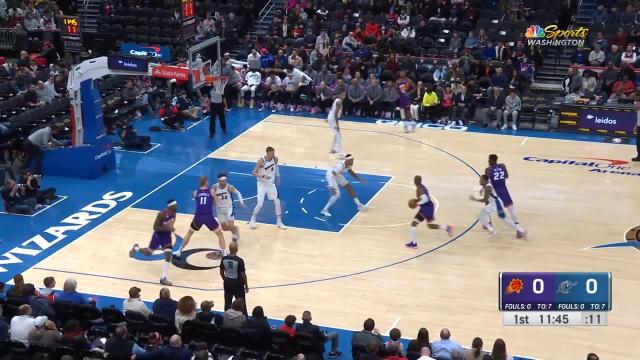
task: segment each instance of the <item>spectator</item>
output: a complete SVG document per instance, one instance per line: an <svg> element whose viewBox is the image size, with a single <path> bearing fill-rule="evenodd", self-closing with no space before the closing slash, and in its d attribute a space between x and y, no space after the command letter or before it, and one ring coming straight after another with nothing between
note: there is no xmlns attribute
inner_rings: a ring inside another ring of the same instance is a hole
<svg viewBox="0 0 640 360"><path fill-rule="evenodd" d="M2 315L2 306L0 306L0 341L5 341L9 340L9 325Z"/></svg>
<svg viewBox="0 0 640 360"><path fill-rule="evenodd" d="M609 98L608 97L607 103L613 104L617 104L620 103L620 100L625 100L629 98L624 94L623 89L620 88L613 92Z"/></svg>
<svg viewBox="0 0 640 360"><path fill-rule="evenodd" d="M85 332L82 328L79 321L75 319L70 319L64 324L63 333L61 341L60 340L61 345L73 348L73 349L81 351L90 349L91 344L88 339Z"/></svg>
<svg viewBox="0 0 640 360"><path fill-rule="evenodd" d="M122 147L125 149L146 150L150 149L151 145L151 138L148 136L142 136L138 135L136 131L132 124L124 123L120 130L119 136L122 141Z"/></svg>
<svg viewBox="0 0 640 360"><path fill-rule="evenodd" d="M457 342L449 339L451 335L449 329L443 328L440 333L440 340L432 343L432 356L439 359L451 359L452 351L457 351L461 354L463 353L463 349L461 345Z"/></svg>
<svg viewBox="0 0 640 360"><path fill-rule="evenodd" d="M439 115L439 111L440 100L438 94L435 92L432 84L427 84L425 92L422 101L422 107L424 111L427 121L431 122L435 122L435 120Z"/></svg>
<svg viewBox="0 0 640 360"><path fill-rule="evenodd" d="M597 354L593 353L589 353L587 356L587 360L599 360L599 358Z"/></svg>
<svg viewBox="0 0 640 360"><path fill-rule="evenodd" d="M386 352L387 356L386 355L385 360L404 360L406 359L402 354L398 346L396 345L392 345L386 348Z"/></svg>
<svg viewBox="0 0 640 360"><path fill-rule="evenodd" d="M498 87L502 89L503 89L508 85L508 81L503 72L503 68L499 67L494 70L496 70L495 74L491 76L490 83L492 87Z"/></svg>
<svg viewBox="0 0 640 360"><path fill-rule="evenodd" d="M49 188L41 189L40 182L41 176L32 174L26 170L19 179L20 185L23 190L23 197L28 198L35 198L38 204L48 204L56 198L56 188Z"/></svg>
<svg viewBox="0 0 640 360"><path fill-rule="evenodd" d="M627 4L626 8L625 6L625 10L620 16L620 24L624 26L633 25L635 21L635 18L636 14L632 4Z"/></svg>
<svg viewBox="0 0 640 360"><path fill-rule="evenodd" d="M503 115L503 121L502 130L508 129L508 120L510 114L512 117L512 130L517 130L517 123L518 115L521 110L521 99L517 94L515 89L511 89L508 96L505 99Z"/></svg>
<svg viewBox="0 0 640 360"><path fill-rule="evenodd" d="M418 360L436 360L431 357L431 351L429 347L423 347L420 352L420 358L419 356Z"/></svg>
<svg viewBox="0 0 640 360"><path fill-rule="evenodd" d="M302 58L298 56L298 52L295 49L291 51L291 55L288 57L287 62L288 66L291 66L298 69L302 69L304 63Z"/></svg>
<svg viewBox="0 0 640 360"><path fill-rule="evenodd" d="M183 129L183 117L176 105L167 100L163 100L160 105L159 114L160 119L163 125L170 129L174 130L178 130Z"/></svg>
<svg viewBox="0 0 640 360"><path fill-rule="evenodd" d="M196 303L192 296L184 296L178 301L177 306L175 313L175 325L179 333L181 332L181 328L183 324L187 321L196 319Z"/></svg>
<svg viewBox="0 0 640 360"><path fill-rule="evenodd" d="M370 82L366 89L366 98L363 103L364 103L363 109L364 115L369 116L373 116L377 113L380 108L380 103L383 95L383 91L377 79L373 78Z"/></svg>
<svg viewBox="0 0 640 360"><path fill-rule="evenodd" d="M389 335L390 340L386 342L385 347L387 351L393 347L397 348L399 353L401 354L404 352L404 348L401 341L401 332L398 328L394 328L390 330Z"/></svg>
<svg viewBox="0 0 640 360"><path fill-rule="evenodd" d="M38 107L44 105L44 102L43 102L38 99L38 95L36 91L36 85L32 84L30 84L27 91L24 95L24 100L27 106L27 107L31 108Z"/></svg>
<svg viewBox="0 0 640 360"><path fill-rule="evenodd" d="M267 318L265 317L263 308L261 306L257 306L253 309L251 317L247 321L247 328L256 332L258 336L267 336L270 332L270 327Z"/></svg>
<svg viewBox="0 0 640 360"><path fill-rule="evenodd" d="M627 96L631 96L635 91L635 84L630 80L628 75L626 73L622 75L622 79L615 82L613 86L612 85L612 90L613 92L617 92L617 90L622 89L623 93Z"/></svg>
<svg viewBox="0 0 640 360"><path fill-rule="evenodd" d="M617 32L614 35L612 39L611 44L616 46L623 47L627 46L628 42L627 35L623 28L618 28Z"/></svg>
<svg viewBox="0 0 640 360"><path fill-rule="evenodd" d="M21 342L27 346L29 345L28 338L29 334L35 329L34 323L34 319L32 315L32 311L30 306L25 304L20 306L18 310L18 315L13 317L10 324L10 340L17 341Z"/></svg>
<svg viewBox="0 0 640 360"><path fill-rule="evenodd" d="M635 53L632 45L627 45L626 50L621 56L620 60L621 66L623 66L627 65L632 67L635 65L637 57L636 53Z"/></svg>
<svg viewBox="0 0 640 360"><path fill-rule="evenodd" d="M123 301L123 312L131 311L136 312L146 317L147 317L152 313L144 302L140 298L141 289L135 286L129 289L129 298Z"/></svg>
<svg viewBox="0 0 640 360"><path fill-rule="evenodd" d="M290 111L292 112L296 111L296 107L298 103L297 93L298 93L299 84L295 80L292 72L289 72L282 81L282 84L285 94L284 96L286 100L285 101L290 107Z"/></svg>
<svg viewBox="0 0 640 360"><path fill-rule="evenodd" d="M331 90L323 80L315 90L314 104L319 110L324 113L328 111L328 110L332 105L332 95L333 95Z"/></svg>
<svg viewBox="0 0 640 360"><path fill-rule="evenodd" d="M344 113L346 115L358 115L361 113L365 100L366 93L363 88L359 83L357 79L351 79L351 84L348 88L346 93L347 97L345 102Z"/></svg>
<svg viewBox="0 0 640 360"><path fill-rule="evenodd" d="M491 124L492 127L496 127L497 125L501 123L501 119L503 114L502 110L504 105L504 96L502 95L501 88L497 87L493 87L486 104L488 108L484 109L482 123L483 121L483 127L485 128L489 126L490 117L494 114L496 118L496 122Z"/></svg>
<svg viewBox="0 0 640 360"><path fill-rule="evenodd" d="M495 340L491 354L491 360L513 360L513 357L509 354L507 353L505 341L499 338Z"/></svg>
<svg viewBox="0 0 640 360"><path fill-rule="evenodd" d="M196 321L201 322L209 323L213 324L217 326L222 326L223 322L223 319L221 315L216 314L211 310L214 306L214 302L207 300L201 303L200 308L201 311L196 314Z"/></svg>
<svg viewBox="0 0 640 360"><path fill-rule="evenodd" d="M358 42L355 38L353 32L349 32L349 33L342 41L342 47L346 50L350 52L354 52L357 48L358 46Z"/></svg>
<svg viewBox="0 0 640 360"><path fill-rule="evenodd" d="M251 52L247 57L247 65L249 70L258 71L260 70L261 66L261 57L258 53L256 48L252 48Z"/></svg>
<svg viewBox="0 0 640 360"><path fill-rule="evenodd" d="M466 349L464 353L464 360L482 360L484 356L483 355L482 346L483 348L483 342L481 338L477 337L475 337L472 342L471 348L470 349Z"/></svg>
<svg viewBox="0 0 640 360"><path fill-rule="evenodd" d="M182 346L182 338L178 335L174 335L169 339L169 344L161 347L153 351L133 356L132 359L139 360L191 360L193 354L191 350Z"/></svg>
<svg viewBox="0 0 640 360"><path fill-rule="evenodd" d="M57 328L54 322L49 320L44 315L39 317L35 318L33 322L34 328L28 335L28 341L30 345L34 345L51 348L55 347L62 341L62 336L60 332Z"/></svg>
<svg viewBox="0 0 640 360"><path fill-rule="evenodd" d="M570 67L568 71L568 74L563 81L562 85L563 93L567 95L569 94L578 93L582 87L582 77L578 75L576 68Z"/></svg>
<svg viewBox="0 0 640 360"><path fill-rule="evenodd" d="M37 103L43 104L51 102L58 95L55 90L51 84L47 85L41 80L37 82L37 86L35 90L37 97Z"/></svg>
<svg viewBox="0 0 640 360"><path fill-rule="evenodd" d="M144 354L145 350L140 347L135 341L129 339L129 334L126 326L118 326L115 330L113 336L107 340L104 346L104 351L109 354L109 358L114 358L118 359L131 358L132 355L137 355Z"/></svg>
<svg viewBox="0 0 640 360"><path fill-rule="evenodd" d="M284 322L280 327L279 329L289 334L290 338L295 336L295 327L296 317L293 315L287 315L284 320Z"/></svg>
<svg viewBox="0 0 640 360"><path fill-rule="evenodd" d="M353 334L351 341L352 348L356 343L366 348L371 341L376 342L381 349L384 344L384 342L379 332L375 327L375 322L371 317L365 320L362 330Z"/></svg>
<svg viewBox="0 0 640 360"><path fill-rule="evenodd" d="M164 286L159 293L159 298L155 300L152 306L152 313L155 315L159 315L164 317L171 321L175 320L175 315L177 307L177 302L171 298L170 290Z"/></svg>
<svg viewBox="0 0 640 360"><path fill-rule="evenodd" d="M399 98L399 94L397 90L392 81L387 81L383 90L383 94L380 101L380 110L386 118L392 117Z"/></svg>
<svg viewBox="0 0 640 360"><path fill-rule="evenodd" d="M596 92L597 84L597 74L590 70L584 70L583 73L583 79L581 92L582 96L587 97L594 97Z"/></svg>
<svg viewBox="0 0 640 360"><path fill-rule="evenodd" d="M463 44L463 39L462 39L457 31L454 31L450 40L449 41L449 49L453 52L454 56L457 55L458 51L462 48Z"/></svg>
<svg viewBox="0 0 640 360"><path fill-rule="evenodd" d="M184 118L191 119L195 119L199 117L200 108L193 105L190 99L187 98L185 91L181 91L179 94L177 99L174 99L175 105L180 113Z"/></svg>
<svg viewBox="0 0 640 360"><path fill-rule="evenodd" d="M408 346L407 351L416 352L421 352L424 347L431 349L431 345L429 339L429 331L425 328L420 328L417 334L416 339L410 340Z"/></svg>
<svg viewBox="0 0 640 360"><path fill-rule="evenodd" d="M609 62L613 62L615 66L619 66L621 61L622 53L619 46L613 45L612 45L610 50L606 55L606 61Z"/></svg>
<svg viewBox="0 0 640 360"><path fill-rule="evenodd" d="M268 106L271 108L272 112L276 111L283 98L282 80L272 71L267 79L265 83L266 89L267 89L266 96L268 102Z"/></svg>
<svg viewBox="0 0 640 360"><path fill-rule="evenodd" d="M449 125L450 123L450 118L454 104L454 95L451 86L447 84L444 89L442 96L441 105L441 115L439 123Z"/></svg>
<svg viewBox="0 0 640 360"><path fill-rule="evenodd" d="M269 53L269 52L266 48L262 48L261 50L260 61L260 66L262 69L266 69L271 68L274 66L274 60L275 62L273 55Z"/></svg>
<svg viewBox="0 0 640 360"><path fill-rule="evenodd" d="M247 321L246 317L243 312L246 306L243 298L236 298L236 299L228 310L224 312L223 321L223 325L229 327L241 329L246 327Z"/></svg>
<svg viewBox="0 0 640 360"><path fill-rule="evenodd" d="M592 66L603 66L605 61L605 52L601 50L601 46L599 44L595 44L593 49L589 54L589 65Z"/></svg>
<svg viewBox="0 0 640 360"><path fill-rule="evenodd" d="M453 122L458 122L458 125L463 125L467 123L469 117L472 112L473 108L473 97L467 94L467 86L461 86L460 91L454 95L454 105L452 109L452 113L451 118Z"/></svg>
<svg viewBox="0 0 640 360"><path fill-rule="evenodd" d="M9 213L24 214L32 214L43 206L37 203L37 199L24 197L24 188L22 185L18 185L15 180L9 178L5 182L5 184L1 191L1 195Z"/></svg>
<svg viewBox="0 0 640 360"><path fill-rule="evenodd" d="M91 298L87 298L83 295L77 292L77 281L73 278L68 278L64 283L62 292L56 292L54 296L54 300L57 301L68 302L79 305L92 303L95 301Z"/></svg>
<svg viewBox="0 0 640 360"><path fill-rule="evenodd" d="M464 42L464 46L466 49L470 49L472 50L478 47L479 45L479 41L477 37L475 35L474 31L470 31L467 37Z"/></svg>
<svg viewBox="0 0 640 360"><path fill-rule="evenodd" d="M338 350L339 344L339 337L337 332L326 333L321 331L319 327L311 323L312 318L310 311L304 311L302 315L303 323L297 326L295 331L298 333L305 333L312 336L318 343L322 344L328 341L331 341L331 350L329 354L330 359L331 358L339 357L343 354ZM324 352L324 346L318 351Z"/></svg>
<svg viewBox="0 0 640 360"><path fill-rule="evenodd" d="M598 24L604 26L607 22L608 18L608 14L603 4L600 4L594 12L592 16L593 18L594 24Z"/></svg>
<svg viewBox="0 0 640 360"><path fill-rule="evenodd" d="M40 296L41 296L45 297L51 301L53 301L56 291L54 288L56 287L56 279L52 276L48 276L43 280L44 286L45 287L40 289Z"/></svg>
<svg viewBox="0 0 640 360"><path fill-rule="evenodd" d="M58 132L57 128L52 128L48 126L32 132L24 143L25 158L23 166L23 169L28 169L32 160L34 163L33 173L38 174L42 174L42 168L43 150L51 149L64 144L56 139L52 136Z"/></svg>

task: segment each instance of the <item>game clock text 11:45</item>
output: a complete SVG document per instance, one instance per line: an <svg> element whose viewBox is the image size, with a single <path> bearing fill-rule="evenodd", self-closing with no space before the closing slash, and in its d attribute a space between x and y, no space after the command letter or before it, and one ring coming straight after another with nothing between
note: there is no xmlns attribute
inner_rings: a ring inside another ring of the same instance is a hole
<svg viewBox="0 0 640 360"><path fill-rule="evenodd" d="M506 311L501 313L503 314L503 325L508 326L603 326L607 325L607 312L558 312L554 311L544 312L538 312L526 311L518 312Z"/></svg>

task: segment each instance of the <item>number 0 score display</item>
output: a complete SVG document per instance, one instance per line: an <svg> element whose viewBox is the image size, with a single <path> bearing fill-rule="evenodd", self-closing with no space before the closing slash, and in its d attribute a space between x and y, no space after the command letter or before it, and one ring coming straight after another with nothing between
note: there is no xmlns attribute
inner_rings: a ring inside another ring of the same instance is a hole
<svg viewBox="0 0 640 360"><path fill-rule="evenodd" d="M500 272L499 277L499 308L503 316L503 325L512 326L602 326L607 325L607 316L612 307L612 277L610 272Z"/></svg>

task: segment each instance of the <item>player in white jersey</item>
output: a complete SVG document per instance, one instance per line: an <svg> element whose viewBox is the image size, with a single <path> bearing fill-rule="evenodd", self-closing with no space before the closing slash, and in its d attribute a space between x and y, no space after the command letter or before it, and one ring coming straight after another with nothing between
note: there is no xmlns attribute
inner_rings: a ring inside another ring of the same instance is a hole
<svg viewBox="0 0 640 360"><path fill-rule="evenodd" d="M214 185L212 190L215 196L216 216L223 230L224 231L231 231L233 241L239 241L239 227L234 224L235 216L233 202L233 194L237 195L240 206L245 207L244 201L242 195L239 190L227 182L227 173L220 173L216 184Z"/></svg>
<svg viewBox="0 0 640 360"><path fill-rule="evenodd" d="M336 97L328 114L327 121L328 124L333 133L333 138L330 149L330 153L339 153L342 149L342 139L338 122L338 120L341 115L342 110L343 102L345 98L345 93L341 91Z"/></svg>
<svg viewBox="0 0 640 360"><path fill-rule="evenodd" d="M480 180L480 184L483 189L484 198L478 201L485 202L485 206L481 209L479 216L479 220L485 230L487 230L491 236L495 235L496 231L492 225L490 217L490 213L496 213L503 222L517 231L518 231L518 227L510 218L506 216L505 209L503 202L498 196L494 188L490 183L487 175L481 175ZM470 197L475 200L474 196Z"/></svg>
<svg viewBox="0 0 640 360"><path fill-rule="evenodd" d="M286 229L287 227L282 223L281 216L281 205L275 183L276 178L280 177L278 166L278 159L275 155L275 151L273 147L270 146L266 148L266 155L258 160L256 165L252 173L257 179L257 203L252 215L250 222L250 227L255 230L256 226L256 218L263 205L265 194L268 199L273 201L275 206L275 211L277 219L277 226L281 229Z"/></svg>
<svg viewBox="0 0 640 360"><path fill-rule="evenodd" d="M322 215L328 217L332 215L329 212L330 207L337 201L340 196L340 187L344 187L355 202L358 210L364 210L366 206L361 203L351 185L344 177L344 173L347 172L354 178L361 183L364 183L364 179L362 178L352 170L354 159L351 154L347 154L344 160L339 162L333 169L327 170L326 177L327 185L331 195L327 203L321 212Z"/></svg>

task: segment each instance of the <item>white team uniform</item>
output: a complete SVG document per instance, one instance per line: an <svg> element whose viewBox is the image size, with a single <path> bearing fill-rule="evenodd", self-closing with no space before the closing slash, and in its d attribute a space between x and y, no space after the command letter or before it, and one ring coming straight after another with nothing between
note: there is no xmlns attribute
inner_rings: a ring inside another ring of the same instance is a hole
<svg viewBox="0 0 640 360"><path fill-rule="evenodd" d="M333 102L332 106L329 112L327 119L329 126L333 133L333 138L332 143L330 149L331 151L340 152L341 150L341 134L339 131L337 121L341 114L342 109L341 105L339 111L337 111L338 105L343 102L337 97Z"/></svg>
<svg viewBox="0 0 640 360"><path fill-rule="evenodd" d="M491 189L491 193L489 197L489 203L485 205L486 206L482 209L489 213L495 213L502 217L504 216L504 212L505 208L502 200L498 197L496 192L494 188L490 184L486 185Z"/></svg>
<svg viewBox="0 0 640 360"><path fill-rule="evenodd" d="M267 198L272 201L278 198L278 193L277 189L275 185L275 177L277 164L275 162L275 157L270 160L267 160L266 157L262 157L263 163L262 167L258 169L257 188L257 198L262 200L266 194ZM262 176L269 177L266 179Z"/></svg>
<svg viewBox="0 0 640 360"><path fill-rule="evenodd" d="M326 175L327 186L330 188L335 188L338 192L340 186L344 186L349 183L344 177L344 173L351 169L351 167L346 166L345 161L341 161L332 169L327 170Z"/></svg>
<svg viewBox="0 0 640 360"><path fill-rule="evenodd" d="M216 213L218 221L221 224L226 223L231 220L235 219L232 194L228 191L230 186L227 182L226 188L220 188L217 182L214 186L214 190L216 198Z"/></svg>

